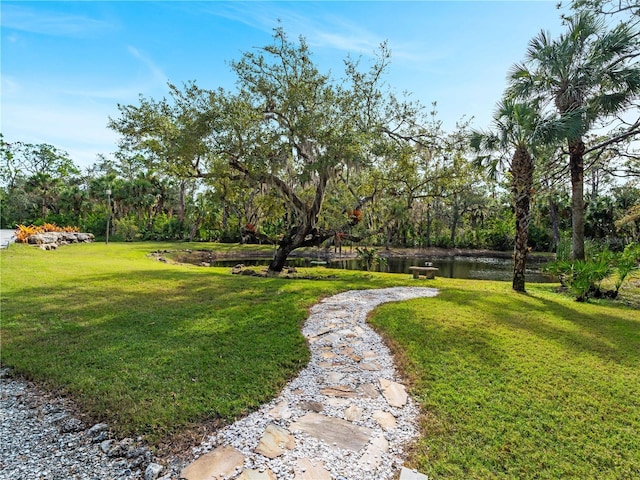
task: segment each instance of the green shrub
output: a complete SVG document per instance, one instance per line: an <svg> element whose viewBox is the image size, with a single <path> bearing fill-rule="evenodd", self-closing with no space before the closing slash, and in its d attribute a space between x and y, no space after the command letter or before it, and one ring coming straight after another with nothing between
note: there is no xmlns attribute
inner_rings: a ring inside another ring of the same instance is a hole
<svg viewBox="0 0 640 480"><path fill-rule="evenodd" d="M360 262L361 266L364 270L369 271L373 270L377 266L385 266L387 262L385 257L380 257L376 249L372 248L364 247L356 247L357 257Z"/></svg>
<svg viewBox="0 0 640 480"><path fill-rule="evenodd" d="M616 271L615 290L615 296L617 296L620 288L629 274L636 270L640 269L640 244L632 243L625 247L624 251L617 256L617 260L615 264Z"/></svg>
<svg viewBox="0 0 640 480"><path fill-rule="evenodd" d="M576 301L586 301L589 295L594 295L601 296L601 282L612 274L611 259L611 255L606 251L601 254L589 260L581 261L583 260L573 262L573 268L572 275L565 280L568 282L569 287L576 297Z"/></svg>
<svg viewBox="0 0 640 480"><path fill-rule="evenodd" d="M552 251L552 247L553 239L550 233L548 228L544 228L539 226L532 222L529 227L528 242L532 249L538 251Z"/></svg>
<svg viewBox="0 0 640 480"><path fill-rule="evenodd" d="M596 245L592 243L586 247L586 259L574 261L569 258L568 250L565 242L560 243L556 261L550 263L545 267L545 271L556 276L562 285L570 290L575 296L577 301L585 301L590 297L600 297L604 296L616 298L620 288L630 273L638 269L640 261L640 246L636 244L627 245L623 252L619 253L612 252L606 247L598 252ZM602 281L610 277L615 271L615 289L611 291L603 291L601 285Z"/></svg>
<svg viewBox="0 0 640 480"><path fill-rule="evenodd" d="M107 216L106 212L92 212L87 215L84 220L80 222L79 226L82 231L92 233L97 237L104 237L106 233L107 223Z"/></svg>
<svg viewBox="0 0 640 480"><path fill-rule="evenodd" d="M141 237L140 230L137 224L135 217L129 216L114 220L114 228L116 237L127 242L131 242L140 238Z"/></svg>

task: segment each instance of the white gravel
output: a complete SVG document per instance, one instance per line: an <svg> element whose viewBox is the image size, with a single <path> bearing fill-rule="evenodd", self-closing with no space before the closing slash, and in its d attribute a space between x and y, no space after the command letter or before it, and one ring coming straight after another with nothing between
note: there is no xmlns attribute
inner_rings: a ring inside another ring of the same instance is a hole
<svg viewBox="0 0 640 480"><path fill-rule="evenodd" d="M0 479L5 480L103 480L116 479L121 480L139 478L142 472L131 465L127 459L107 457L96 440L100 432L106 439L106 432L99 427L91 430L79 420L71 415L69 402L62 398L52 396L39 390L33 384L9 378L7 369L1 369L0 378Z"/></svg>
<svg viewBox="0 0 640 480"><path fill-rule="evenodd" d="M338 383L355 387L365 384L377 385L380 378L399 381L390 353L381 339L366 323L368 312L383 303L437 295L437 290L430 288L399 287L377 290L348 291L326 299L314 306L303 328L303 334L310 339L311 359L307 367L285 387L280 396L250 415L217 432L194 449L190 457L194 459L220 445L232 445L246 456L245 468L263 469L268 467L281 480L294 479L293 468L297 459L305 457L322 460L334 479L364 480L374 478L381 480L394 478L401 466L406 448L416 436L417 408L411 398L403 408L390 407L383 397L342 399L327 397L318 391L323 388ZM4 368L0 373L0 480L66 479L83 480L125 479L142 478L150 457L136 467L134 459L108 457L98 432L91 433L87 425L78 424L66 409L65 401L42 394L33 385L10 378ZM253 452L269 422L284 426L310 412L302 406L305 401L322 402L322 414L342 418L347 404L356 405L364 410L362 419L352 423L372 429L371 438L384 437L389 443L388 453L384 453L375 472L368 470L359 463L361 453L337 449L307 435L294 432L297 447L272 460ZM372 351L377 355L374 361L380 366L379 370L371 371L350 367L347 361L329 376L322 353L344 348L346 343L360 357ZM393 413L397 423L396 428L383 430L371 415L376 409ZM160 474L164 480L177 479L186 462L174 460ZM287 418L275 419L268 412L285 401L288 406Z"/></svg>
<svg viewBox="0 0 640 480"><path fill-rule="evenodd" d="M332 384L327 377L327 369L320 366L324 360L320 355L330 347L333 351L340 350L346 342L359 355L372 351L378 354L374 361L382 368L374 372L351 367L347 358L340 358L345 364L337 373L343 376L339 383L356 387L363 384L378 384L380 378L399 380L389 350L379 336L366 323L367 314L380 304L422 297L434 297L438 290L431 288L398 287L394 288L345 292L326 299L314 306L303 328L303 334L308 338L320 335L320 340L310 343L311 359L307 367L285 387L280 396L248 416L221 430L193 450L197 457L220 445L231 445L246 456L245 468L263 469L267 467L281 480L294 480L293 469L297 459L305 457L322 460L334 479L365 480L375 479L381 480L394 478L401 466L405 450L417 434L415 423L419 411L411 399L401 408L391 408L381 394L374 398L332 399L331 404L318 390ZM269 423L277 423L284 427L309 412L303 406L304 400L323 403L322 414L342 419L347 405L356 405L364 410L363 419L352 423L373 429L371 438L383 437L389 442L389 452L382 455L381 462L374 473L359 464L362 454L347 450L341 450L308 436L293 432L297 447L272 460L254 452L262 434ZM396 419L396 428L384 431L371 415L377 410L389 411ZM290 417L279 421L269 415L269 411L284 402L288 405Z"/></svg>

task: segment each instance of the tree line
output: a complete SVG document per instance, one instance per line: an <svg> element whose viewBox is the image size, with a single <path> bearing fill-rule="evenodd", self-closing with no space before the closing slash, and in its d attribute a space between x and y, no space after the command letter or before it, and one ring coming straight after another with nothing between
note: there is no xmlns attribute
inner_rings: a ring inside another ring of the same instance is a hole
<svg viewBox="0 0 640 480"><path fill-rule="evenodd" d="M585 237L619 249L638 239L640 223L640 160L638 156L640 67L637 63L639 4L583 0L574 2L572 12L564 18L564 32L555 39L543 31L531 41L524 59L509 72L509 83L488 130L476 131L464 119L451 131L445 131L435 109L397 93L383 80L392 56L386 44L381 45L374 60L366 66L360 59L346 58L344 76L337 78L319 71L304 37L293 42L280 27L275 29L271 44L245 53L230 65L237 78L236 91L202 89L194 82L169 86L169 96L158 100L141 96L137 105L118 105L119 116L109 119L109 127L119 134L119 150L82 173L65 152L51 145L1 141L2 226L11 228L17 223L73 224L98 236L106 234L107 218L112 218L111 235L122 240L151 239L269 242L278 247L268 270L279 273L292 250L308 246L339 247L347 242L379 246L484 248L515 251L514 289L523 291L526 260L529 250L554 251L564 237L571 237L573 259L585 259Z"/></svg>

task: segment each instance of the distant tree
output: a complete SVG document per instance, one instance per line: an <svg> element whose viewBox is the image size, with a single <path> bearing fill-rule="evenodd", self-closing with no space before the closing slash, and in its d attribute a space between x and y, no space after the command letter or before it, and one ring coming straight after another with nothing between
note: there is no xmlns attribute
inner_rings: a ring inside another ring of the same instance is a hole
<svg viewBox="0 0 640 480"><path fill-rule="evenodd" d="M199 176L201 165L207 156L208 148L208 138L211 132L210 113L207 93L190 81L181 89L173 84L169 84L170 97L158 101L140 96L140 105L117 105L121 116L109 119L108 127L120 134L118 157L123 170L130 170L134 172L142 166L146 176L158 172L178 180L179 191L177 216L180 222L184 222L186 205L187 191L195 185L188 180Z"/></svg>
<svg viewBox="0 0 640 480"><path fill-rule="evenodd" d="M573 10L592 12L600 15L613 16L627 15L632 18L636 16L636 20L640 20L640 5L637 0L574 0L570 2Z"/></svg>
<svg viewBox="0 0 640 480"><path fill-rule="evenodd" d="M449 243L452 247L456 242L456 237L463 215L477 206L474 196L474 188L479 182L479 171L467 158L467 148L468 122L460 121L453 132L444 131L441 121L437 120L435 110L430 113L430 118L424 123L422 141L414 145L406 144L384 160L381 165L382 172L378 183L383 227L386 232L386 243L388 247L395 237L397 244L407 244L407 237L410 232L413 236L412 245L416 243L431 246L434 205L436 201L446 207L449 232Z"/></svg>
<svg viewBox="0 0 640 480"><path fill-rule="evenodd" d="M41 220L45 221L49 209L56 199L65 183L74 175L78 175L80 171L71 159L67 153L49 144L32 144L21 142L8 143L2 139L1 146L1 156L0 177L8 192L7 202L11 202L13 189L20 188L32 196L38 205ZM32 221L34 218L14 218L14 222Z"/></svg>

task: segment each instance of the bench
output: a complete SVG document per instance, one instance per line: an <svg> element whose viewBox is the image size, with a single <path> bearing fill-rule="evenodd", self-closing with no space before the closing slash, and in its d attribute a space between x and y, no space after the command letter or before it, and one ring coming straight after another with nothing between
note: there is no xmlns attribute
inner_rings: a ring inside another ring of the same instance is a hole
<svg viewBox="0 0 640 480"><path fill-rule="evenodd" d="M422 273L426 279L435 279L435 274L439 269L435 267L430 267L410 266L409 269L412 274L414 279L419 279Z"/></svg>

